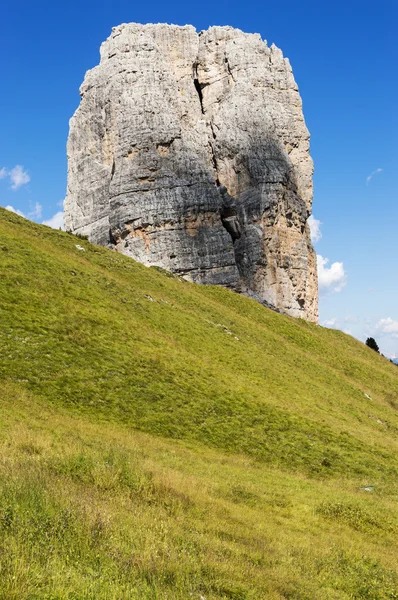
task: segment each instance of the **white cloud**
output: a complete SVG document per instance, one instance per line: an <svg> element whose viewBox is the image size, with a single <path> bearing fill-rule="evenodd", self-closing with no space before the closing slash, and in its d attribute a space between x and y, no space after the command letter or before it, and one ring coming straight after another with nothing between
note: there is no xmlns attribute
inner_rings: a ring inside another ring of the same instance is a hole
<svg viewBox="0 0 398 600"><path fill-rule="evenodd" d="M40 219L42 215L42 206L39 204L41 203L36 202L34 208L29 212L28 217L33 220L36 219Z"/></svg>
<svg viewBox="0 0 398 600"><path fill-rule="evenodd" d="M55 229L60 229L58 228L64 229L64 213L63 211L59 211L49 219L48 220L44 220L42 224L46 225Z"/></svg>
<svg viewBox="0 0 398 600"><path fill-rule="evenodd" d="M23 212L18 209L16 209L12 206L11 205L7 205L5 208L5 209L18 215L22 217L26 218Z"/></svg>
<svg viewBox="0 0 398 600"><path fill-rule="evenodd" d="M382 168L378 168L372 172L366 179L366 185L368 185L373 177L377 174L381 173L383 170Z"/></svg>
<svg viewBox="0 0 398 600"><path fill-rule="evenodd" d="M5 178L8 174L7 169L4 167L0 169L0 179L1 179Z"/></svg>
<svg viewBox="0 0 398 600"><path fill-rule="evenodd" d="M344 270L344 266L342 262L334 262L329 267L325 266L329 263L329 259L324 258L320 255L317 256L318 279L320 292L327 291L340 292L346 284L346 275Z"/></svg>
<svg viewBox="0 0 398 600"><path fill-rule="evenodd" d="M28 173L24 169L22 165L17 165L7 173L7 174L11 182L11 189L15 191L16 190L30 182L30 177Z"/></svg>
<svg viewBox="0 0 398 600"><path fill-rule="evenodd" d="M337 325L337 321L338 321L336 317L332 318L331 318L324 321L322 323L323 326L331 328L335 328Z"/></svg>
<svg viewBox="0 0 398 600"><path fill-rule="evenodd" d="M318 242L322 237L322 234L320 230L320 225L322 224L320 220L315 219L313 215L309 216L308 221L310 228L311 235L311 239L314 244Z"/></svg>
<svg viewBox="0 0 398 600"><path fill-rule="evenodd" d="M25 218L32 220L37 220L41 218L42 210L42 206L37 201L34 206L30 212L27 215L20 210L13 207L13 206L9 205L5 207L6 209L19 215Z"/></svg>
<svg viewBox="0 0 398 600"><path fill-rule="evenodd" d="M22 217L32 220L34 219L37 220L41 218L42 212L42 207L37 201L34 207L26 216L21 210L15 208L10 205L6 206L5 209L15 213ZM48 219L43 221L42 224L46 225L55 229L64 229L64 211L59 211Z"/></svg>
<svg viewBox="0 0 398 600"><path fill-rule="evenodd" d="M377 331L382 335L389 335L394 338L398 338L398 320L394 320L389 317L384 319L380 319L376 325Z"/></svg>

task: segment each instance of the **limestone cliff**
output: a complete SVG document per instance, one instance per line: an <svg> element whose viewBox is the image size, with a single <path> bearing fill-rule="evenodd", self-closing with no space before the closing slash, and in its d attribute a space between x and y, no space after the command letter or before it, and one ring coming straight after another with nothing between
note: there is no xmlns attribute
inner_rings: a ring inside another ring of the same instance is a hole
<svg viewBox="0 0 398 600"><path fill-rule="evenodd" d="M101 63L86 74L81 90L81 103L71 121L68 145L68 187L65 205L65 221L68 229L88 236L94 243L107 244L147 265L159 265L199 283L219 284L253 295L291 315L316 320L318 310L316 260L307 221L311 211L313 165L309 152L309 135L304 121L300 96L288 61L274 45L270 47L256 34L246 34L230 27L213 27L198 34L192 26L142 25L132 23L117 26L101 48Z"/></svg>

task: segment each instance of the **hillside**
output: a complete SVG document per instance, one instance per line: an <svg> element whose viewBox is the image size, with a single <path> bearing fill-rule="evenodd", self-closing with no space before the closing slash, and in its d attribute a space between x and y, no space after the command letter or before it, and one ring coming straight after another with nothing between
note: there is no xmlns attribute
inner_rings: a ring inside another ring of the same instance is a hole
<svg viewBox="0 0 398 600"><path fill-rule="evenodd" d="M397 599L396 544L398 529L397 490L398 368L348 335L272 312L252 300L217 287L197 286L67 234L36 225L0 208L0 376L1 380L0 439L0 598L53 599L189 598L276 599Z"/></svg>

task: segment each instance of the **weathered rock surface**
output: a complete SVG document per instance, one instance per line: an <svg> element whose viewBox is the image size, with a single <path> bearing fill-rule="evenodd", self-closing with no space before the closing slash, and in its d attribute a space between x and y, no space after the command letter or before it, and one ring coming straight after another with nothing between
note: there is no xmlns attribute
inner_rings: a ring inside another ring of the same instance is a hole
<svg viewBox="0 0 398 600"><path fill-rule="evenodd" d="M81 103L71 121L68 145L68 187L65 205L65 221L68 229L88 236L94 243L107 244L147 265L158 265L200 283L220 284L257 297L291 315L317 321L318 307L316 260L307 221L311 211L313 165L309 152L309 135L304 121L300 96L288 61L274 45L270 47L256 34L246 34L230 27L214 27L198 34L192 26L142 25L131 23L114 28L109 39L101 45L101 63L86 74L81 90Z"/></svg>

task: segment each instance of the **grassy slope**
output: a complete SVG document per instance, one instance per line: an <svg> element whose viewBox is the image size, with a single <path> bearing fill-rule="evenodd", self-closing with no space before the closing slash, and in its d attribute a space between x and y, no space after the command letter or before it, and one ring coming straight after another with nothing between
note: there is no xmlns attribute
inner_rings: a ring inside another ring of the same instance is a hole
<svg viewBox="0 0 398 600"><path fill-rule="evenodd" d="M398 598L394 559L398 517L396 505L397 487L398 368L345 334L273 313L250 300L218 288L194 286L69 235L38 226L0 209L1 314L0 377L3 381L0 429L0 598L201 598L295 598L299 599ZM362 486L375 486L369 493Z"/></svg>

